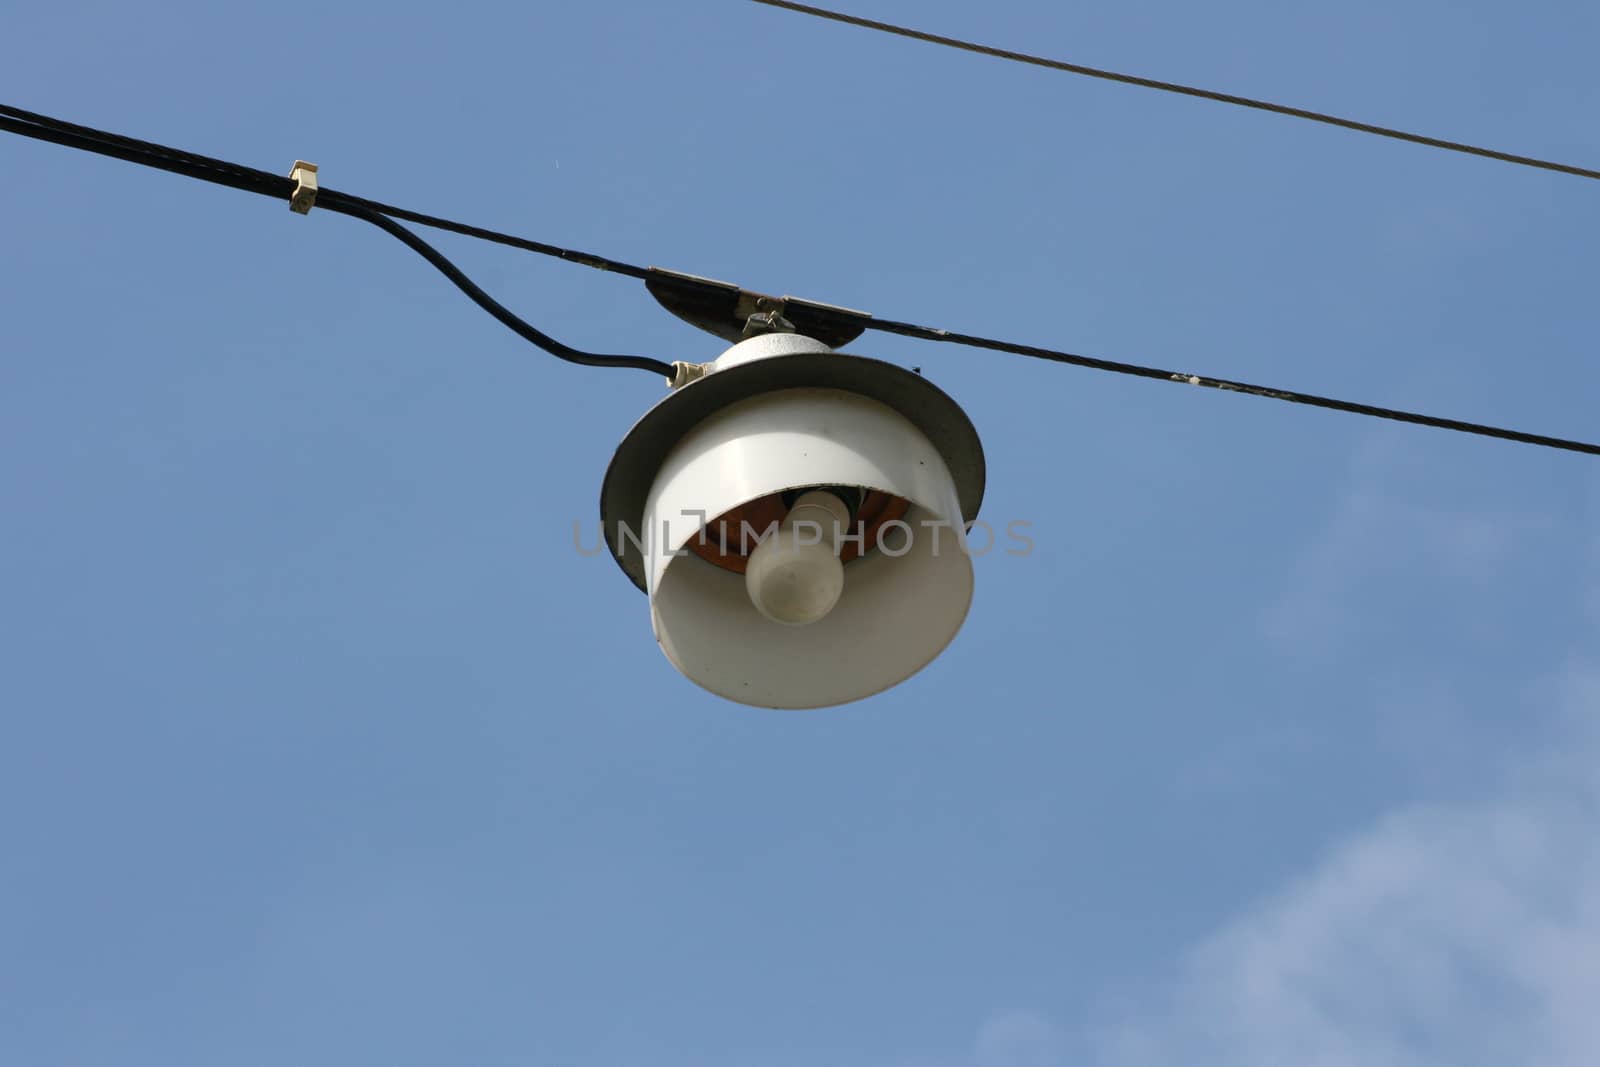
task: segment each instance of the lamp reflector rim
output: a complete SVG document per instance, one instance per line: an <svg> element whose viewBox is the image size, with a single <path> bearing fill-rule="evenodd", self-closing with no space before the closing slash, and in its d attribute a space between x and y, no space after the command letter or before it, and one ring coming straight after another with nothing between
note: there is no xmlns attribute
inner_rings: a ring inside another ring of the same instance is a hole
<svg viewBox="0 0 1600 1067"><path fill-rule="evenodd" d="M703 420L739 401L771 392L801 388L834 389L858 394L887 406L913 424L943 458L955 488L963 522L969 524L977 517L985 490L986 470L982 446L975 428L957 402L924 377L882 360L831 352L808 352L757 359L716 371L677 390L646 412L625 436L608 466L601 492L601 523L607 545L620 568L641 591L647 591L646 561L636 541L623 533L642 530L649 495L664 460L678 443Z"/></svg>

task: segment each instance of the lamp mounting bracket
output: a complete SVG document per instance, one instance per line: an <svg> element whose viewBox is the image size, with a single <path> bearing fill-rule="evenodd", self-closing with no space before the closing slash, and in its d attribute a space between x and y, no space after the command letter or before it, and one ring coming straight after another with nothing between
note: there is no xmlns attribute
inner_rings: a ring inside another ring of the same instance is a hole
<svg viewBox="0 0 1600 1067"><path fill-rule="evenodd" d="M854 341L866 328L871 318L868 313L788 296L773 296L746 290L734 284L651 267L645 280L646 287L659 304L683 321L733 344L756 335L779 332L802 334L835 349Z"/></svg>

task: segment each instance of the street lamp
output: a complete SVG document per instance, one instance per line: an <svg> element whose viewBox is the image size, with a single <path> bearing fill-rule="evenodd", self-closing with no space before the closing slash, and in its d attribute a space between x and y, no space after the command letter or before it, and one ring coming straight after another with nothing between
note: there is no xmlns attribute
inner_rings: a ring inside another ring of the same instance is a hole
<svg viewBox="0 0 1600 1067"><path fill-rule="evenodd" d="M975 583L965 536L984 495L984 459L977 433L958 404L919 374L873 359L838 353L820 340L784 330L791 325L776 313L745 318L746 337L707 365L677 364L673 392L643 416L615 451L602 488L601 517L607 544L624 573L649 596L653 630L666 657L691 681L720 696L747 705L792 709L825 707L861 699L900 683L933 660L952 641L967 613Z"/></svg>

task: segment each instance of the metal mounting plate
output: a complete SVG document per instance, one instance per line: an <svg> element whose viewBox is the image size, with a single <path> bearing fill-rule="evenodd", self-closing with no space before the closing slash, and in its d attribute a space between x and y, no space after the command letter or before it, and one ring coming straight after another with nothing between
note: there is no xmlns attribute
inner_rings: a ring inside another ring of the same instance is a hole
<svg viewBox="0 0 1600 1067"><path fill-rule="evenodd" d="M795 332L814 338L832 348L838 348L858 338L870 322L871 316L867 313L787 296L771 296L743 289L733 284L651 267L644 282L650 293L667 310L689 324L730 342L739 342L747 337L746 325L751 315L766 312L775 312L794 326Z"/></svg>

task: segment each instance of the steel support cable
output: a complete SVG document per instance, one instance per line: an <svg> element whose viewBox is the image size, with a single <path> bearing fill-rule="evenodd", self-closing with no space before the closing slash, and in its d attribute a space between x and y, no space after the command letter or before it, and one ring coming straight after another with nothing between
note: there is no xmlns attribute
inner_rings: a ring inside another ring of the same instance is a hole
<svg viewBox="0 0 1600 1067"><path fill-rule="evenodd" d="M291 179L220 160L0 105L0 130L159 169L288 202L296 185ZM671 378L675 371L669 362L642 356L596 354L573 348L540 331L493 299L436 249L386 216L390 212L431 225L432 217L381 205L329 189L318 192L317 205L322 209L360 219L383 228L425 258L478 305L517 334L557 358L583 366L643 369ZM506 236L504 242L556 255L566 250ZM437 219L446 229L479 237L493 232Z"/></svg>
<svg viewBox="0 0 1600 1067"><path fill-rule="evenodd" d="M1017 355L1135 377L1186 384L1371 417L1591 455L1600 455L1600 445L1275 388L1093 357L842 311L854 326L897 335ZM559 358L584 365L630 367L672 376L671 364L646 357L596 355L568 347L542 333L493 300L439 252L387 216L392 213L412 221L486 239L639 278L650 278L650 269L455 223L325 189L318 192L318 206L372 223L392 234L424 257L485 310L520 335ZM277 175L45 117L0 105L0 129L284 200L293 193L293 181Z"/></svg>
<svg viewBox="0 0 1600 1067"><path fill-rule="evenodd" d="M887 320L873 319L867 328L902 336L1001 352L1124 375L1243 394L1365 416L1585 454L1600 455L1600 444L1590 443L1320 396L1313 394L1116 361Z"/></svg>
<svg viewBox="0 0 1600 1067"><path fill-rule="evenodd" d="M160 159L186 164L190 167L176 172L287 200L294 184L286 177L170 147L0 104L0 115L18 122L0 124L0 128L112 156L135 162L147 162L143 157L135 158L126 153L149 153L149 165L161 166L153 160ZM451 220L325 188L319 191L317 203L325 205L331 199L361 206L401 220L544 255L640 279L649 275L647 270L628 263ZM84 140L66 141L45 135L52 131ZM120 152L87 146L90 141L124 151ZM39 134L30 133L19 123L38 128ZM224 176L239 180L224 180Z"/></svg>
<svg viewBox="0 0 1600 1067"><path fill-rule="evenodd" d="M1278 103L1084 65L1001 48L787 0L751 0L757 4L916 41L1056 71L1192 97L1290 117L1405 142L1600 181L1600 171L1406 131Z"/></svg>
<svg viewBox="0 0 1600 1067"><path fill-rule="evenodd" d="M153 151L50 125L36 124L9 116L6 111L0 111L0 129L26 137L106 156L240 190L286 200L293 191L294 183L285 177L258 172L253 174L242 168L235 170L218 169L184 153Z"/></svg>

